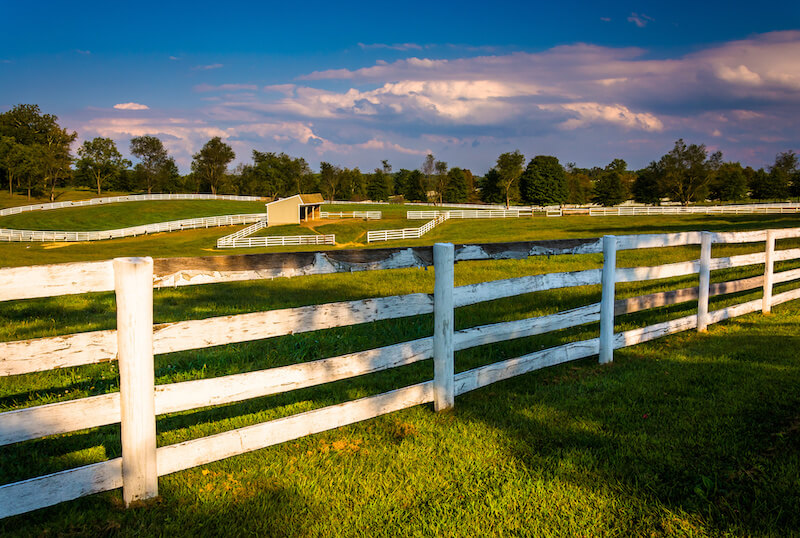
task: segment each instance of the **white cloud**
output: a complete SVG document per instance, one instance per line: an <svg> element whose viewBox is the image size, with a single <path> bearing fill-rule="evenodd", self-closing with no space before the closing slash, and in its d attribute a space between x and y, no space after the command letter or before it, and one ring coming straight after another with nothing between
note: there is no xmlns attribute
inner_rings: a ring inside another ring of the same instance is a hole
<svg viewBox="0 0 800 538"><path fill-rule="evenodd" d="M389 44L378 43L370 44L365 44L359 42L358 45L362 50L381 49L386 49L399 51L416 50L422 50L423 46L413 43Z"/></svg>
<svg viewBox="0 0 800 538"><path fill-rule="evenodd" d="M194 91L199 92L226 91L241 91L245 90L254 91L259 88L253 84L231 84L211 85L204 83L194 86Z"/></svg>
<svg viewBox="0 0 800 538"><path fill-rule="evenodd" d="M119 103L114 105L113 109L124 110L149 110L148 106L143 104L132 102L128 102L126 103Z"/></svg>
<svg viewBox="0 0 800 538"><path fill-rule="evenodd" d="M644 28L649 22L654 21L654 19L644 14L631 13L631 14L627 19L627 21L633 23L640 28Z"/></svg>
<svg viewBox="0 0 800 538"><path fill-rule="evenodd" d="M195 70L209 70L218 69L224 67L224 65L220 63L214 63L216 64L198 65L193 67L192 69Z"/></svg>
<svg viewBox="0 0 800 538"><path fill-rule="evenodd" d="M542 105L541 108L548 110L564 110L574 113L577 117L570 118L560 125L566 129L574 129L593 124L604 123L617 125L629 129L648 131L661 131L664 127L663 123L655 116L649 113L634 113L625 106L619 104L607 105L591 102L572 103L557 105Z"/></svg>

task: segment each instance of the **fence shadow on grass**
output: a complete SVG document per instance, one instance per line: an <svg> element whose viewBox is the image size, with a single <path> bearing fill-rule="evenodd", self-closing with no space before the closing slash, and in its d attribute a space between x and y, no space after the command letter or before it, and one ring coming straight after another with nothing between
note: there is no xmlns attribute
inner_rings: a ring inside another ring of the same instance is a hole
<svg viewBox="0 0 800 538"><path fill-rule="evenodd" d="M797 387L800 382L800 366L797 361L800 337L784 335L797 331L790 323L761 323L746 319L738 332L722 326L705 335L660 341L616 352L615 364L608 368L599 366L593 358L509 380L457 399L457 415L472 421L481 421L506 433L513 455L535 472L587 488L605 487L623 496L634 495L639 501L693 514L712 532L790 534L800 528L800 517L797 513L800 495L794 486L798 479L800 436ZM563 473L552 466L565 458L570 459L575 472Z"/></svg>

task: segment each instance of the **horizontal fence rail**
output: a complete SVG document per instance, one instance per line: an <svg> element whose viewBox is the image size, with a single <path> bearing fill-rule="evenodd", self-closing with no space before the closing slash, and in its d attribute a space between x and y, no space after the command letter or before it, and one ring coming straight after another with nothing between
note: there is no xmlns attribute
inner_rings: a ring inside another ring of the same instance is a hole
<svg viewBox="0 0 800 538"><path fill-rule="evenodd" d="M252 223L264 219L264 214L258 213L256 214L245 214L195 218L164 222L110 230L74 232L64 231L0 229L0 241L19 242L68 242L91 241L114 239L166 232Z"/></svg>
<svg viewBox="0 0 800 538"><path fill-rule="evenodd" d="M704 206L643 206L593 207L588 210L589 216L638 216L655 215L714 214L772 214L795 213L800 212L800 203L783 203L779 204L759 204Z"/></svg>
<svg viewBox="0 0 800 538"><path fill-rule="evenodd" d="M242 248L303 245L335 245L335 234L328 235L283 236L238 237L224 242L218 241L217 248Z"/></svg>
<svg viewBox="0 0 800 538"><path fill-rule="evenodd" d="M92 199L48 203L11 207L0 210L0 217L33 211L37 211L76 207L80 207L127 202L148 201L183 200L220 200L243 201L265 201L265 198L253 196L198 194L179 194L149 194L91 198Z"/></svg>
<svg viewBox="0 0 800 538"><path fill-rule="evenodd" d="M429 222L419 228L408 228L396 230L376 230L367 232L367 243L401 239L415 239L424 235L438 225L444 222L450 218L449 212L445 212L436 216Z"/></svg>
<svg viewBox="0 0 800 538"><path fill-rule="evenodd" d="M360 218L370 220L378 220L382 219L382 211L363 211L341 212L320 211L320 218L324 219Z"/></svg>
<svg viewBox="0 0 800 538"><path fill-rule="evenodd" d="M421 404L433 403L436 411L453 407L457 396L501 380L565 362L598 355L602 363L613 361L613 351L685 330L704 330L708 325L800 298L800 287L772 294L774 284L800 281L800 267L775 272L774 263L800 259L799 248L775 249L775 240L800 237L800 229L749 232L656 234L585 240L569 248L604 253L604 268L562 273L549 273L454 287L452 265L458 260L487 259L490 246L437 244L433 249L387 249L383 252L352 254L349 262L380 269L412 262L404 258L416 252L416 265L436 265L434 295L421 293L159 324L152 324L152 288L177 260L159 269L149 258L0 270L0 299L9 300L62 293L69 285L81 292L116 290L118 329L12 342L0 343L0 375L15 375L118 359L121 392L31 407L0 413L0 445L14 443L121 422L123 457L0 486L0 517L11 516L99 492L122 487L125 504L157 495L157 477ZM153 386L153 355L434 313L434 336L353 353L259 371ZM393 391L168 446L154 447L155 416L236 402L354 377L432 359L435 379ZM551 289L602 285L602 302L544 316L453 330L454 308ZM598 322L601 337L567 343L454 374L454 352ZM702 245L700 259L648 267L616 267L617 250ZM615 334L613 317L689 301L698 301L697 313ZM679 277L700 274L700 285L617 300L613 292L615 283ZM764 287L764 297L709 312L708 298ZM764 275L710 284L710 271L763 264ZM712 258L711 244L765 242L764 252ZM493 248L495 253L525 255L545 253L543 245L522 243ZM12 291L23 280L40 291ZM270 278L251 266L247 278ZM225 261L232 273L242 268ZM140 397L149 392L153 407ZM338 270L329 262L328 273Z"/></svg>

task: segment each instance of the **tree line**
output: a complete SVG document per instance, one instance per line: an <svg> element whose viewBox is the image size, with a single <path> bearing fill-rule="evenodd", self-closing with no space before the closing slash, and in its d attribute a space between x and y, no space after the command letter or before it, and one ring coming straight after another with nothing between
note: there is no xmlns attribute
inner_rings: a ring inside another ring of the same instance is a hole
<svg viewBox="0 0 800 538"><path fill-rule="evenodd" d="M54 200L56 186L87 186L102 191L191 192L203 192L252 195L276 198L304 192L321 192L328 200L402 200L441 203L476 202L512 204L549 205L597 203L609 207L630 199L652 205L669 200L686 204L708 200L727 201L781 199L800 195L800 165L794 151L779 152L773 165L755 170L737 162L723 162L722 152L709 153L705 145L688 144L679 138L671 151L641 170L629 170L624 159L613 159L606 167L578 168L573 162L563 166L555 156L539 155L528 160L520 151L502 153L485 176L474 176L470 170L452 167L428 153L418 169L394 170L387 159L369 173L321 161L319 172L312 172L306 160L281 153L252 150L252 162L229 169L236 156L232 148L219 137L211 138L193 157L190 174L182 175L160 138L148 134L131 138L129 151L139 162L134 165L122 156L113 139L100 137L84 141L73 156L70 149L78 135L60 126L55 115L43 113L37 105L21 104L0 115L0 177L4 177L11 195L16 191L38 196L47 195Z"/></svg>

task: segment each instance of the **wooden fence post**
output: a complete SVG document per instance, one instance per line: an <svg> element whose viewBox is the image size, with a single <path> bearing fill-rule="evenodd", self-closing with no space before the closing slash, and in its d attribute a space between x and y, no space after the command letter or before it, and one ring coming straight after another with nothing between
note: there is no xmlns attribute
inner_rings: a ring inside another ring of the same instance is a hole
<svg viewBox="0 0 800 538"><path fill-rule="evenodd" d="M122 455L123 497L126 507L135 501L156 497L158 492L154 395L153 328L153 261L151 257L141 258L118 258L113 260L116 296L118 357L120 381L121 435Z"/></svg>
<svg viewBox="0 0 800 538"><path fill-rule="evenodd" d="M439 411L454 407L454 302L453 298L454 286L454 245L447 243L435 243L434 248L434 267L435 275L434 298L434 339L433 343L434 357L434 410Z"/></svg>
<svg viewBox="0 0 800 538"><path fill-rule="evenodd" d="M707 331L710 288L710 274L711 254L713 234L704 230L701 235L701 251L699 271L698 305L697 324L697 332L703 332Z"/></svg>
<svg viewBox="0 0 800 538"><path fill-rule="evenodd" d="M775 230L767 230L765 250L765 264L763 288L762 313L767 314L771 313L771 306L774 278L774 256L776 239L775 236Z"/></svg>
<svg viewBox="0 0 800 538"><path fill-rule="evenodd" d="M614 303L615 297L616 263L616 236L606 234L603 238L603 253L604 257L601 280L602 291L601 300L599 364L606 364L613 360Z"/></svg>

